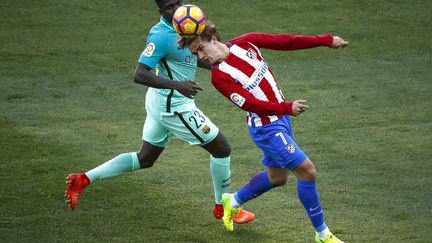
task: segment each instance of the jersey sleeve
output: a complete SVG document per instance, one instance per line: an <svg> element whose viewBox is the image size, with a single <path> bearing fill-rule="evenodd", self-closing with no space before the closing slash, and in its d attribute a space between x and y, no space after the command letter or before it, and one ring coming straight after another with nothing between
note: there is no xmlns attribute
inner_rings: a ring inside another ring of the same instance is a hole
<svg viewBox="0 0 432 243"><path fill-rule="evenodd" d="M146 47L140 56L138 62L143 64L153 69L160 60L161 59L166 56L168 52L168 48L167 41L164 41L163 37L157 34L151 34L148 38Z"/></svg>
<svg viewBox="0 0 432 243"><path fill-rule="evenodd" d="M270 34L258 33L254 32L245 34L234 39L230 42L234 44L245 42L249 42L255 45L260 48L275 50L283 50L287 51L304 49L317 47L322 46L332 47L333 43L333 36L329 34L323 35L313 36L309 36L289 34Z"/></svg>
<svg viewBox="0 0 432 243"><path fill-rule="evenodd" d="M280 103L274 102L264 101L257 99L252 95L241 87L240 85L236 84L234 79L229 75L219 71L212 70L212 83L215 88L223 95L236 105L243 110L261 115L282 115L287 114L292 115L292 102L284 102Z"/></svg>

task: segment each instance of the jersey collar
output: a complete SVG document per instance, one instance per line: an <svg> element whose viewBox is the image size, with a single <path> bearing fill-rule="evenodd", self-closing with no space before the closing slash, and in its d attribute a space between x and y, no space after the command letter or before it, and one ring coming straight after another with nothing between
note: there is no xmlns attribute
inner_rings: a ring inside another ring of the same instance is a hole
<svg viewBox="0 0 432 243"><path fill-rule="evenodd" d="M162 15L160 21L160 22L164 24L171 29L173 29L173 27L172 23L169 23Z"/></svg>

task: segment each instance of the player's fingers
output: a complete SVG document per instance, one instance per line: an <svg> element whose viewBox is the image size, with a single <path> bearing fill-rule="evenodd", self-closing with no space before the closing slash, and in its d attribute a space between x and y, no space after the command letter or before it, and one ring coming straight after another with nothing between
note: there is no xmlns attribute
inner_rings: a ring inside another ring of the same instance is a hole
<svg viewBox="0 0 432 243"><path fill-rule="evenodd" d="M199 85L200 84L192 81L189 82L192 83L192 88L198 90L203 90L201 86Z"/></svg>

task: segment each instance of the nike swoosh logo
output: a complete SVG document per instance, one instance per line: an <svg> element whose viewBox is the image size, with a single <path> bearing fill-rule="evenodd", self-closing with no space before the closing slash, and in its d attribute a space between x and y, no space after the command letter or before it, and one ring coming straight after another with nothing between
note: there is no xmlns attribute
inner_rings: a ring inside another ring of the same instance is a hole
<svg viewBox="0 0 432 243"><path fill-rule="evenodd" d="M313 208L309 208L310 211L313 211L319 208L320 207L320 203L317 207Z"/></svg>
<svg viewBox="0 0 432 243"><path fill-rule="evenodd" d="M224 183L230 180L232 178L230 177L227 179L221 181Z"/></svg>
<svg viewBox="0 0 432 243"><path fill-rule="evenodd" d="M229 184L223 184L222 187L223 188L230 186L230 182Z"/></svg>

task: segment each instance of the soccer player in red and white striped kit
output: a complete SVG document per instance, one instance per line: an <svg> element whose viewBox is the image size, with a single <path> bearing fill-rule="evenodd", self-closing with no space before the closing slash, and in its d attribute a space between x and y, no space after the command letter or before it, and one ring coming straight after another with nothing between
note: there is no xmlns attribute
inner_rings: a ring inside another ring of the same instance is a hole
<svg viewBox="0 0 432 243"><path fill-rule="evenodd" d="M241 205L275 187L285 185L290 171L297 176L297 186L298 196L305 209L316 232L315 239L318 243L334 243L343 242L333 235L325 223L322 208L316 188L316 170L314 165L304 152L297 145L293 139L291 125L289 116L297 116L309 108L306 101L301 99L291 102L287 102L270 68L265 61L261 53L260 48L289 51L325 46L332 48L346 47L348 42L339 37L330 35L307 36L288 34L275 34L251 33L245 34L225 43L221 43L219 34L214 24L209 23L200 35L191 39L182 38L180 44L187 47L202 60L212 65L212 83L217 90L240 108L247 111L247 122L250 135L255 144L263 151L263 157L261 163L268 168L256 174L243 187L233 194L226 193L222 197L224 212L223 222L228 231L233 231L233 224L232 217L236 215Z"/></svg>

